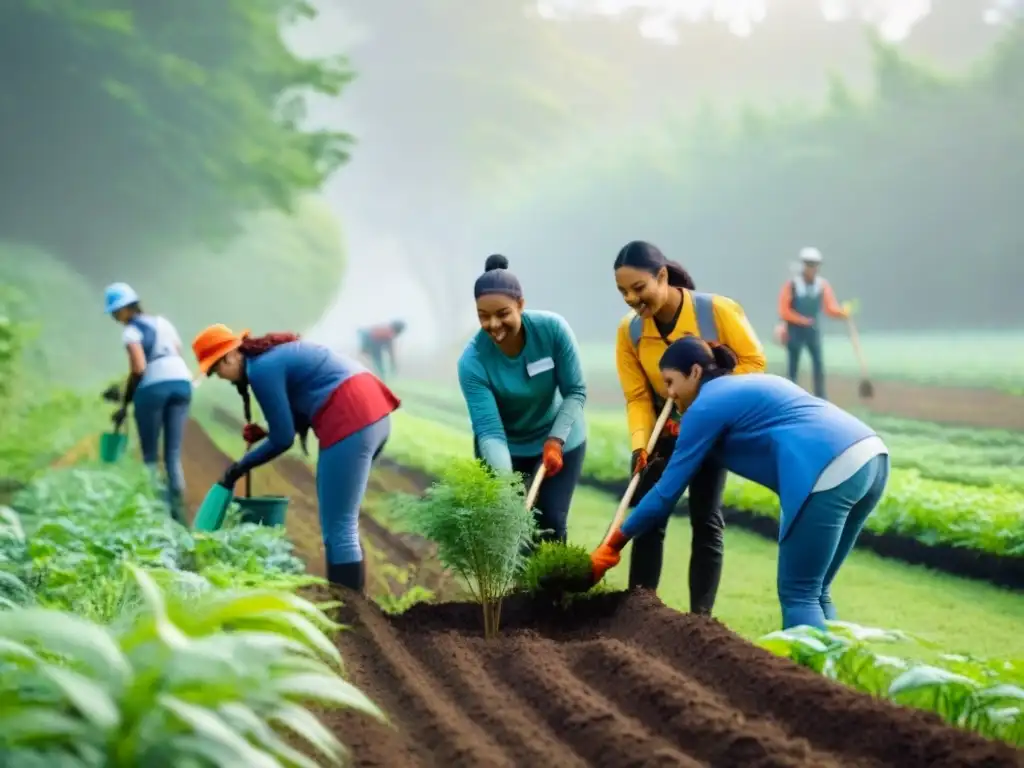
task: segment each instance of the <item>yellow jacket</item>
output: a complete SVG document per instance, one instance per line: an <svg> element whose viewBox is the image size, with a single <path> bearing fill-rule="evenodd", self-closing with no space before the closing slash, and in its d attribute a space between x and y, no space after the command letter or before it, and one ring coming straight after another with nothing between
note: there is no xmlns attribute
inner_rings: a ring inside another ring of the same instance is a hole
<svg viewBox="0 0 1024 768"><path fill-rule="evenodd" d="M662 404L668 395L659 368L659 361L669 343L689 334L698 335L698 323L690 292L684 290L683 306L677 323L666 341L660 334L652 318L644 318L641 338L635 347L630 335L630 324L636 315L631 310L621 321L618 329L616 347L616 363L621 386L626 400L627 419L631 436L631 450L644 449L651 436ZM725 296L713 295L714 318L719 342L731 348L738 356L737 374L764 372L766 361L762 345L739 304ZM655 404L655 393L659 402Z"/></svg>

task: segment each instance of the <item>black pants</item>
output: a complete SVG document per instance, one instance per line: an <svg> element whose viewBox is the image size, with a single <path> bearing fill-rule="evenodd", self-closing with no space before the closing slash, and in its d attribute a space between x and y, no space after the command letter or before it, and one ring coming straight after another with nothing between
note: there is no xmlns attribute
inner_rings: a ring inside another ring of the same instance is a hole
<svg viewBox="0 0 1024 768"><path fill-rule="evenodd" d="M689 511L692 533L692 543L689 570L690 612L711 615L721 578L724 555L724 520L721 507L727 472L718 463L709 458L701 466L691 480L689 487ZM663 561L664 540L667 528L667 522L633 539L629 578L629 588L641 587L656 590L659 585ZM632 508L651 490L660 477L675 445L676 437L663 437L656 445L654 455L662 459L645 472L631 503Z"/></svg>
<svg viewBox="0 0 1024 768"><path fill-rule="evenodd" d="M585 440L580 446L563 454L563 469L553 477L545 477L541 485L535 507L535 512L541 533L540 540L565 542L567 538L567 521L573 495L581 477L586 448ZM529 488L534 474L541 462L541 456L523 457L512 456L512 469L524 475L525 485ZM481 459L474 440L474 455Z"/></svg>

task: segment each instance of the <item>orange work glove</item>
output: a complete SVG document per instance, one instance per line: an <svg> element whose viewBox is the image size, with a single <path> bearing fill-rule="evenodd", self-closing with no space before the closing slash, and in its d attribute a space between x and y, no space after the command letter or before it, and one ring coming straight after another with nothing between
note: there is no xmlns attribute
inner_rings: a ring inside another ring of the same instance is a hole
<svg viewBox="0 0 1024 768"><path fill-rule="evenodd" d="M247 444L252 445L268 437L268 433L259 425L250 423L245 425L242 430L243 437Z"/></svg>
<svg viewBox="0 0 1024 768"><path fill-rule="evenodd" d="M591 555L592 572L595 584L601 580L607 571L618 565L621 559L621 551L629 540L617 527L606 540Z"/></svg>
<svg viewBox="0 0 1024 768"><path fill-rule="evenodd" d="M678 437L680 433L680 423L674 420L670 420L665 423L662 434L665 436Z"/></svg>
<svg viewBox="0 0 1024 768"><path fill-rule="evenodd" d="M549 438L544 444L543 448L542 463L545 468L547 476L554 476L563 468L563 445L562 441L555 438Z"/></svg>

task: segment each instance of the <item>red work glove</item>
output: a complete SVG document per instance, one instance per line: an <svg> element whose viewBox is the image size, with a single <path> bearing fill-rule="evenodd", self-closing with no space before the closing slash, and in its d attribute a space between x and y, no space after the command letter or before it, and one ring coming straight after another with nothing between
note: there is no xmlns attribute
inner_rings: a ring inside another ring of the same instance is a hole
<svg viewBox="0 0 1024 768"><path fill-rule="evenodd" d="M680 433L680 423L674 420L670 420L665 423L662 433L662 435L672 437L678 437Z"/></svg>
<svg viewBox="0 0 1024 768"><path fill-rule="evenodd" d="M591 555L592 572L595 584L601 580L607 571L618 565L621 559L621 551L629 540L618 527Z"/></svg>
<svg viewBox="0 0 1024 768"><path fill-rule="evenodd" d="M243 437L247 444L252 445L268 437L268 433L259 425L250 423L245 425L242 430Z"/></svg>
<svg viewBox="0 0 1024 768"><path fill-rule="evenodd" d="M542 463L545 468L548 477L556 475L563 468L563 442L554 438L549 438L544 444L543 450Z"/></svg>

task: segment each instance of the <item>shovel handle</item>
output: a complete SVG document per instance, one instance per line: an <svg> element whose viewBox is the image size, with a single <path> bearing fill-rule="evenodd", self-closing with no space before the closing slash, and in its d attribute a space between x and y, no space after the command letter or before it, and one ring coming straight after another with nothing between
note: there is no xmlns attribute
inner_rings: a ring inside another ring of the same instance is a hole
<svg viewBox="0 0 1024 768"><path fill-rule="evenodd" d="M868 378L868 372L866 363L861 346L857 329L852 319L848 317L846 320L852 346L860 367L862 378Z"/></svg>
<svg viewBox="0 0 1024 768"><path fill-rule="evenodd" d="M540 490L541 484L546 474L546 468L542 463L535 473L529 490L526 499L526 510L532 510L535 504Z"/></svg>
<svg viewBox="0 0 1024 768"><path fill-rule="evenodd" d="M631 479L626 491L620 502L605 540L605 544L611 534L620 527L624 519L629 505L636 491L641 479L641 472L636 472ZM671 414L674 404L670 398L664 405L647 444L646 449L648 456L652 453Z"/></svg>

